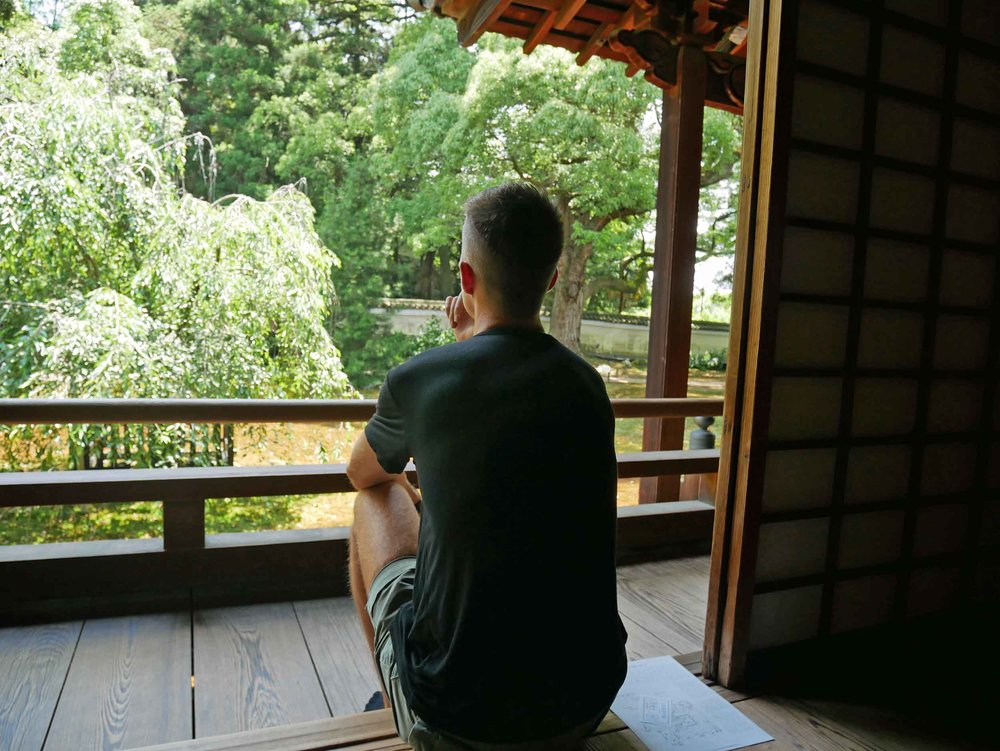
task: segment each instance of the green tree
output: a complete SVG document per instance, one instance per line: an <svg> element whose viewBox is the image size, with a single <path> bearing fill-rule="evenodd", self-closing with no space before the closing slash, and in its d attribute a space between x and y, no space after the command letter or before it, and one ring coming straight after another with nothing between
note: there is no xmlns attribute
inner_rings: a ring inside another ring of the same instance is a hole
<svg viewBox="0 0 1000 751"><path fill-rule="evenodd" d="M0 86L8 98L0 116L0 390L5 396L181 396L334 397L351 391L326 325L333 300L332 274L337 260L316 235L312 205L295 187L282 188L262 202L241 196L211 205L178 189L185 146L169 58L152 53L136 28L134 7L122 0L90 0L77 5L65 33L55 34L26 19L0 37Z"/></svg>
<svg viewBox="0 0 1000 751"><path fill-rule="evenodd" d="M550 333L568 346L579 351L581 319L585 304L589 262L605 230L630 218L645 216L653 207L655 195L655 140L641 125L657 98L655 89L643 81L626 78L622 66L595 60L583 67L575 66L566 52L552 48L540 48L526 57L512 40L491 39L482 52L471 77L462 129L472 159L478 159L482 170L503 168L505 177L515 177L535 184L552 198L565 218L565 244L552 300Z"/></svg>

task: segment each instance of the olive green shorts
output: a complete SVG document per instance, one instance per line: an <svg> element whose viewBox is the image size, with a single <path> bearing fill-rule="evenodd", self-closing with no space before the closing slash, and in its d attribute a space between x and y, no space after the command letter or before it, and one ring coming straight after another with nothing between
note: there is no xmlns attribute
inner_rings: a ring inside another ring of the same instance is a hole
<svg viewBox="0 0 1000 751"><path fill-rule="evenodd" d="M367 610L374 626L375 642L375 653L384 687L390 702L398 735L417 751L549 751L579 748L583 741L603 720L607 711L601 711L600 715L555 738L511 744L491 744L468 740L431 728L410 709L401 688L390 632L391 625L403 605L412 600L416 557L404 557L392 561L380 570L372 582L367 603Z"/></svg>

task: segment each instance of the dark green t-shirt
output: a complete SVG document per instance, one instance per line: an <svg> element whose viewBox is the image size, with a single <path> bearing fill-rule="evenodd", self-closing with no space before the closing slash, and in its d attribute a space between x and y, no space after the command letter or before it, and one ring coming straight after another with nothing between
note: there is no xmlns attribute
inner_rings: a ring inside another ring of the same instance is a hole
<svg viewBox="0 0 1000 751"><path fill-rule="evenodd" d="M617 611L615 547L617 479L612 408L601 378L591 366L544 332L499 326L466 340L420 354L389 373L365 433L384 470L398 474L411 456L415 460L423 499L413 602L403 607L391 631L403 691L413 711L433 727L482 743L551 738L585 721L610 705L626 674L625 632Z"/></svg>

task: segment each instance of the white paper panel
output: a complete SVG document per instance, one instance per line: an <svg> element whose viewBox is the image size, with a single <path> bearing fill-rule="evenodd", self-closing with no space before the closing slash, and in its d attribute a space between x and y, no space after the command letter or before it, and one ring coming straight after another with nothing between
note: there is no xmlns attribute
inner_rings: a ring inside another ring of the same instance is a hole
<svg viewBox="0 0 1000 751"><path fill-rule="evenodd" d="M943 259L940 292L940 302L949 305L960 305L984 308L991 304L994 292L995 266L995 257L986 254L950 249L945 249Z"/></svg>
<svg viewBox="0 0 1000 751"><path fill-rule="evenodd" d="M919 368L923 341L923 317L918 313L891 310L870 309L863 311L858 356L858 366L864 367Z"/></svg>
<svg viewBox="0 0 1000 751"><path fill-rule="evenodd" d="M918 512L914 550L916 557L962 550L964 545L968 518L968 511L964 505L951 504L921 508Z"/></svg>
<svg viewBox="0 0 1000 751"><path fill-rule="evenodd" d="M936 444L928 445L925 450L922 469L921 490L922 495L932 495L963 492L968 490L973 486L976 449L975 444Z"/></svg>
<svg viewBox="0 0 1000 751"><path fill-rule="evenodd" d="M845 495L845 503L862 503L902 499L907 494L911 451L910 446L900 445L854 447L849 450Z"/></svg>
<svg viewBox="0 0 1000 751"><path fill-rule="evenodd" d="M883 575L842 581L835 585L831 629L835 633L877 625L888 621L891 617L897 580L895 575Z"/></svg>
<svg viewBox="0 0 1000 751"><path fill-rule="evenodd" d="M822 593L820 585L755 595L752 604L749 641L751 650L764 648L813 638L817 635Z"/></svg>
<svg viewBox="0 0 1000 751"><path fill-rule="evenodd" d="M815 0L804 0L800 3L797 36L797 55L799 59L861 75L865 73L867 56L869 23L866 17Z"/></svg>
<svg viewBox="0 0 1000 751"><path fill-rule="evenodd" d="M934 96L940 95L943 82L944 60L944 47L939 43L926 37L887 25L883 32L880 78L882 82Z"/></svg>
<svg viewBox="0 0 1000 751"><path fill-rule="evenodd" d="M961 28L962 34L985 41L996 45L1000 39L1000 5L997 4L997 0L964 0L962 7Z"/></svg>
<svg viewBox="0 0 1000 751"><path fill-rule="evenodd" d="M928 433L938 433L976 430L979 426L982 415L982 404L983 388L981 382L966 380L945 380L934 382L931 387L928 420Z"/></svg>
<svg viewBox="0 0 1000 751"><path fill-rule="evenodd" d="M777 327L775 359L776 366L842 367L845 358L846 336L849 310L846 306L790 303L780 304Z"/></svg>
<svg viewBox="0 0 1000 751"><path fill-rule="evenodd" d="M1000 113L1000 65L986 58L966 52L959 52L958 77L956 89L956 99L959 103L992 113Z"/></svg>
<svg viewBox="0 0 1000 751"><path fill-rule="evenodd" d="M901 550L904 518L904 513L900 510L845 515L842 520L841 534L837 562L838 569L848 569L889 562L898 559Z"/></svg>
<svg viewBox="0 0 1000 751"><path fill-rule="evenodd" d="M784 292L827 295L847 295L850 291L855 239L850 235L809 230L796 227L787 227L785 231L782 265L782 276L781 287Z"/></svg>
<svg viewBox="0 0 1000 751"><path fill-rule="evenodd" d="M864 91L857 88L799 74L795 79L792 121L792 133L794 137L855 149L861 149L864 111Z"/></svg>
<svg viewBox="0 0 1000 751"><path fill-rule="evenodd" d="M908 596L908 615L919 615L950 608L958 604L960 581L960 571L956 568L928 568L913 570Z"/></svg>
<svg viewBox="0 0 1000 751"><path fill-rule="evenodd" d="M1000 239L1000 195L964 185L951 185L949 189L946 220L946 234L948 238L987 244L996 244Z"/></svg>
<svg viewBox="0 0 1000 751"><path fill-rule="evenodd" d="M865 296L870 299L909 302L919 302L925 300L927 293L927 280L929 257L929 248L872 238L868 241L865 274Z"/></svg>
<svg viewBox="0 0 1000 751"><path fill-rule="evenodd" d="M990 328L988 319L962 316L945 315L938 318L934 354L934 367L946 370L971 370L983 368L986 363L989 341Z"/></svg>
<svg viewBox="0 0 1000 751"><path fill-rule="evenodd" d="M876 135L876 153L880 155L926 165L934 165L938 161L940 116L937 111L913 105L891 97L881 97L878 104Z"/></svg>
<svg viewBox="0 0 1000 751"><path fill-rule="evenodd" d="M951 167L957 171L978 175L993 179L1000 173L1000 129L971 121L956 118L953 124L953 138Z"/></svg>
<svg viewBox="0 0 1000 751"><path fill-rule="evenodd" d="M914 429L918 386L918 382L914 380L875 378L877 379L857 379L855 387L855 394L852 418L852 434L856 436L901 435L910 433Z"/></svg>
<svg viewBox="0 0 1000 751"><path fill-rule="evenodd" d="M789 157L787 198L786 209L788 215L851 223L855 221L857 213L857 194L859 178L859 167L855 162L821 156L793 149Z"/></svg>
<svg viewBox="0 0 1000 751"><path fill-rule="evenodd" d="M771 440L780 440L834 437L838 432L842 380L838 378L800 378L780 377L773 380L769 436Z"/></svg>
<svg viewBox="0 0 1000 751"><path fill-rule="evenodd" d="M947 22L947 0L886 0L885 7L890 10L933 24L941 26Z"/></svg>
<svg viewBox="0 0 1000 751"><path fill-rule="evenodd" d="M933 180L913 174L885 169L875 169L873 173L870 221L872 226L900 231L927 234L931 232L935 188Z"/></svg>
<svg viewBox="0 0 1000 751"><path fill-rule="evenodd" d="M792 577L821 573L825 568L829 519L823 518L763 524L760 529L756 575L758 582L779 580Z"/></svg>
<svg viewBox="0 0 1000 751"><path fill-rule="evenodd" d="M820 507L829 505L831 499L836 451L832 449L810 449L802 450L769 451L766 460L762 507L764 512Z"/></svg>

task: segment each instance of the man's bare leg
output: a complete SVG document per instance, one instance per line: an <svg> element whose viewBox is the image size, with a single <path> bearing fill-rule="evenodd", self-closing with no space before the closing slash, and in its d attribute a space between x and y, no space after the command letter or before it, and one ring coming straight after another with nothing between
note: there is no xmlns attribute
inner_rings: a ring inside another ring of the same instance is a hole
<svg viewBox="0 0 1000 751"><path fill-rule="evenodd" d="M352 596L374 659L374 630L366 605L372 581L385 565L401 557L416 555L419 526L419 517L415 508L412 489L397 482L388 482L359 492L355 500L354 517L350 542L350 573ZM383 696L388 707L388 693L383 685Z"/></svg>

